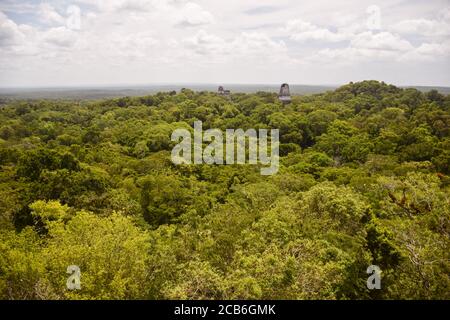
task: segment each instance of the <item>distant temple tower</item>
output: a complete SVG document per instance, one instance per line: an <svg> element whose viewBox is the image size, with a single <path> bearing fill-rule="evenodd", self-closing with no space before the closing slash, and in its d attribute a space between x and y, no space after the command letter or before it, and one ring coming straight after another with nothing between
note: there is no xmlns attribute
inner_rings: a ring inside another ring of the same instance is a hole
<svg viewBox="0 0 450 320"><path fill-rule="evenodd" d="M291 102L291 98L290 93L289 86L287 83L283 83L280 88L279 96L278 96L280 101L284 104L287 104Z"/></svg>
<svg viewBox="0 0 450 320"><path fill-rule="evenodd" d="M218 93L219 95L229 97L230 95L230 90L224 90L223 86L219 86L218 89Z"/></svg>

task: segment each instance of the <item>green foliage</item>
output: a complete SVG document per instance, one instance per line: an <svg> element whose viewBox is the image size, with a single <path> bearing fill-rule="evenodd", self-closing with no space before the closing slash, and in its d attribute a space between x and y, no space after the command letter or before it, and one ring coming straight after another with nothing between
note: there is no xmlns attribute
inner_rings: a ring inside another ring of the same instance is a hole
<svg viewBox="0 0 450 320"><path fill-rule="evenodd" d="M403 89L377 81L364 81L346 85L328 93L296 97L287 105L280 104L273 93L233 94L229 97L185 89L180 92L163 92L143 97L129 97L100 101L13 101L0 108L0 299L427 299L449 299L450 249L450 177L449 98L434 91L422 93L414 89ZM275 128L280 130L280 170L273 176L261 176L257 165L175 165L170 161L171 133L178 128L191 130L195 120L202 120L204 129ZM382 290L367 290L367 267L374 264L382 269ZM81 290L67 290L68 265L79 265L81 272Z"/></svg>
<svg viewBox="0 0 450 320"><path fill-rule="evenodd" d="M12 299L133 299L145 297L147 273L146 264L149 247L149 238L147 233L134 226L130 219L117 214L102 218L90 213L81 211L70 215L68 207L56 202L37 201L30 206L34 216L40 217L49 231L42 240L30 227L17 234L10 232L2 234L1 256L0 254L2 275L0 286L2 297ZM66 270L68 265L78 265L82 271L83 291L68 291L65 285L67 279Z"/></svg>

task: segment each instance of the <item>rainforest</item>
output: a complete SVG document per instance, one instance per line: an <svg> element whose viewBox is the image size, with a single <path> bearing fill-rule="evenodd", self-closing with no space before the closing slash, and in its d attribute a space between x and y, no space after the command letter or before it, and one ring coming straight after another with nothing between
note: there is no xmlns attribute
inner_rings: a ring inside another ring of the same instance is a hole
<svg viewBox="0 0 450 320"><path fill-rule="evenodd" d="M450 299L450 97L435 90L422 91L412 88L401 88L378 81L363 81L348 84L324 93L292 96L290 103L281 103L276 93L269 92L217 94L213 92L184 89L144 96L95 100L3 99L0 108L0 299ZM174 130L183 129L193 132L195 121L202 121L203 129L279 129L279 171L272 175L260 175L260 165L242 164L173 164L170 154L177 142L170 139ZM381 270L381 289L369 289L367 268L374 265ZM80 287L73 291L67 286L69 266L78 266Z"/></svg>

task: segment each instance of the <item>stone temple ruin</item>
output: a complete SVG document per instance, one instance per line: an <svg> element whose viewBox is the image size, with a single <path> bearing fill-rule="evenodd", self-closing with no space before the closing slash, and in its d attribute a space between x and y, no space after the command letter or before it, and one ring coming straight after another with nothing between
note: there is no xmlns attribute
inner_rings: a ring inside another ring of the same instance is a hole
<svg viewBox="0 0 450 320"><path fill-rule="evenodd" d="M288 104L290 103L292 99L291 98L289 86L287 83L283 83L280 88L278 99L284 104ZM231 93L230 90L225 90L223 86L219 86L217 91L219 96L223 96L229 98Z"/></svg>
<svg viewBox="0 0 450 320"><path fill-rule="evenodd" d="M291 102L291 98L290 93L289 86L287 83L283 83L280 88L279 96L278 97L280 101L284 104L287 104Z"/></svg>
<svg viewBox="0 0 450 320"><path fill-rule="evenodd" d="M224 90L223 86L219 86L218 89L218 94L223 96L227 96L227 98L230 94L230 90Z"/></svg>

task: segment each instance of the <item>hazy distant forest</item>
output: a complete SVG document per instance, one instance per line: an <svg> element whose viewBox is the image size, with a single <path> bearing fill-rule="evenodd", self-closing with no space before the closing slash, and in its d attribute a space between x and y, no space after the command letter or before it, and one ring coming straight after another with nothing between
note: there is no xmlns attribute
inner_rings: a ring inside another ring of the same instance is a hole
<svg viewBox="0 0 450 320"><path fill-rule="evenodd" d="M402 89L376 80L349 84L322 94L293 96L291 104L281 105L276 93L260 92L254 94L232 93L229 99L212 92L162 92L149 96L93 101L67 101L45 100L11 101L0 106L0 299L450 299L450 95L443 95L434 90L424 93L414 89ZM205 128L278 128L280 132L280 171L272 176L261 176L258 165L174 165L170 160L172 130L180 127L191 128L195 120L202 120ZM381 290L369 290L366 286L368 265L377 265L382 269ZM68 265L78 265L81 270L81 290L67 290Z"/></svg>

